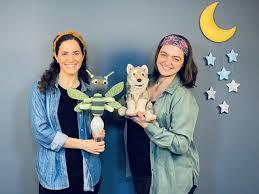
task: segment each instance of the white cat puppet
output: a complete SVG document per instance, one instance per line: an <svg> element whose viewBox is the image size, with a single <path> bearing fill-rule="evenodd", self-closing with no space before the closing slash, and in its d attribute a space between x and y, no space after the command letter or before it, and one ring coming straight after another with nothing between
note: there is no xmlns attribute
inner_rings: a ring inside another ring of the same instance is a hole
<svg viewBox="0 0 259 194"><path fill-rule="evenodd" d="M119 115L124 116L136 116L137 112L141 112L145 114L146 121L150 122L151 121L156 120L156 116L154 113L153 109L153 105L150 99L147 89L149 81L148 74L148 68L146 65L138 66L134 67L133 65L129 64L127 66L127 82L126 86L127 86L126 100L127 108L123 107L118 110Z"/></svg>

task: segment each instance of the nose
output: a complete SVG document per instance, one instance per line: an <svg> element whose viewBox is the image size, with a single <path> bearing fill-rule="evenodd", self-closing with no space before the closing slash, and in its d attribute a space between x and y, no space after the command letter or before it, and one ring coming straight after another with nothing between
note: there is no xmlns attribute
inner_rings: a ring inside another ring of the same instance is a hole
<svg viewBox="0 0 259 194"><path fill-rule="evenodd" d="M102 80L97 81L99 82L99 85L104 85L104 81Z"/></svg>
<svg viewBox="0 0 259 194"><path fill-rule="evenodd" d="M137 79L138 82L141 82L143 80L141 79Z"/></svg>
<svg viewBox="0 0 259 194"><path fill-rule="evenodd" d="M74 56L73 55L69 55L67 59L69 63L70 62L73 62L74 60Z"/></svg>

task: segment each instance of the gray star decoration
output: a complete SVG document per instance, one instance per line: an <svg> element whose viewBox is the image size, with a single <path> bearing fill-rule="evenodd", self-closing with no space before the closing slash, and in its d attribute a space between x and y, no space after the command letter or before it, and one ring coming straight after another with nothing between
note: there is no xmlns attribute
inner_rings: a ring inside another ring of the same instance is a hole
<svg viewBox="0 0 259 194"><path fill-rule="evenodd" d="M207 61L207 65L210 65L214 66L214 64L216 59L217 58L213 56L211 52L210 52L208 56L205 57Z"/></svg>
<svg viewBox="0 0 259 194"><path fill-rule="evenodd" d="M229 92L238 92L238 88L240 85L241 84L234 81L236 80L232 80L231 82L226 84ZM231 74L231 71L227 71L224 66L222 69L222 70L217 72L217 73L219 76L219 80L228 80L229 78L229 74ZM239 54L237 53L232 49L229 53L226 54L227 58L228 56L228 61L229 63L233 62L237 62L237 58ZM220 107L220 114L225 113L229 113L229 104L227 104L225 100L220 104L218 104L218 107ZM205 56L207 63L206 65L209 65L214 66L216 58L216 57L213 56L211 52L209 52L209 55ZM215 99L215 96L216 92L213 88L212 85L209 90L206 91L207 95L207 99Z"/></svg>
<svg viewBox="0 0 259 194"><path fill-rule="evenodd" d="M215 99L215 95L216 91L215 92L211 86L210 89L207 91L206 92L208 95L208 99Z"/></svg>
<svg viewBox="0 0 259 194"><path fill-rule="evenodd" d="M228 80L228 76L231 72L232 71L228 71L223 67L221 71L220 71L216 73L220 76L219 79L221 80L226 79L224 80Z"/></svg>
<svg viewBox="0 0 259 194"><path fill-rule="evenodd" d="M235 82L235 80L232 80L230 83L226 84L228 86L229 90L229 92L235 91L233 92L238 92L238 88L240 85L240 84Z"/></svg>
<svg viewBox="0 0 259 194"><path fill-rule="evenodd" d="M229 63L235 61L233 62L237 62L237 59L238 53L235 53L233 49L232 49L230 53L227 54L227 55L229 59Z"/></svg>
<svg viewBox="0 0 259 194"><path fill-rule="evenodd" d="M225 101L225 99L222 104L219 104L220 109L221 107L221 112L219 113L228 113L229 111L229 106Z"/></svg>

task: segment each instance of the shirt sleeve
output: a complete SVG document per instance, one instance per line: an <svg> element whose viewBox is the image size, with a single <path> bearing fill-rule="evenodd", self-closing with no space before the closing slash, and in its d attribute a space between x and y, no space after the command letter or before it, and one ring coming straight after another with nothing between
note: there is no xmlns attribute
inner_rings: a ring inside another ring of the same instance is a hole
<svg viewBox="0 0 259 194"><path fill-rule="evenodd" d="M64 144L68 137L68 136L61 132L56 129L52 128L49 123L47 118L47 114L45 104L45 95L41 93L40 92L38 88L37 83L35 83L32 88L32 89L29 102L30 106L29 109L30 115L30 119L32 130L32 132L37 142L41 145L48 149L58 152L60 149Z"/></svg>
<svg viewBox="0 0 259 194"><path fill-rule="evenodd" d="M190 146L191 141L193 141L193 135L196 122L198 114L198 106L194 97L190 93L186 92L181 95L177 101L172 107L170 113L171 120L170 121L170 125L169 129L164 128L157 125L153 123L149 123L145 130L150 139L156 144L161 147L168 149L172 152L176 154L183 154L187 152Z"/></svg>

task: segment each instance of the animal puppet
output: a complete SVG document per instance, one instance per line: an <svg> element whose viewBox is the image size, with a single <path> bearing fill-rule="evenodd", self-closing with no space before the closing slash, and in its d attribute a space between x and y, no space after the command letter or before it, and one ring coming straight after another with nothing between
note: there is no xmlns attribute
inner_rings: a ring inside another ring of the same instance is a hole
<svg viewBox="0 0 259 194"><path fill-rule="evenodd" d="M127 66L127 82L126 87L127 85L126 101L127 107L121 107L118 111L119 115L124 116L136 116L137 112L141 112L145 114L146 121L152 121L156 119L156 116L153 111L153 105L150 99L147 89L149 81L148 74L148 68L146 65L138 66L134 67L133 65L129 64Z"/></svg>
<svg viewBox="0 0 259 194"><path fill-rule="evenodd" d="M81 101L74 109L76 112L80 112L86 110L90 110L93 116L93 118L90 125L93 136L96 141L100 141L104 140L100 137L101 130L104 129L104 123L101 117L103 114L105 109L106 110L113 113L114 109L119 109L121 106L121 104L115 100L114 96L118 94L123 91L124 86L123 82L118 83L114 85L107 93L108 77L114 73L113 71L109 74L105 76L95 76L88 70L86 70L90 77L91 78L89 87L93 95L94 96L90 97L84 93L79 90L71 88L67 90L69 97Z"/></svg>

